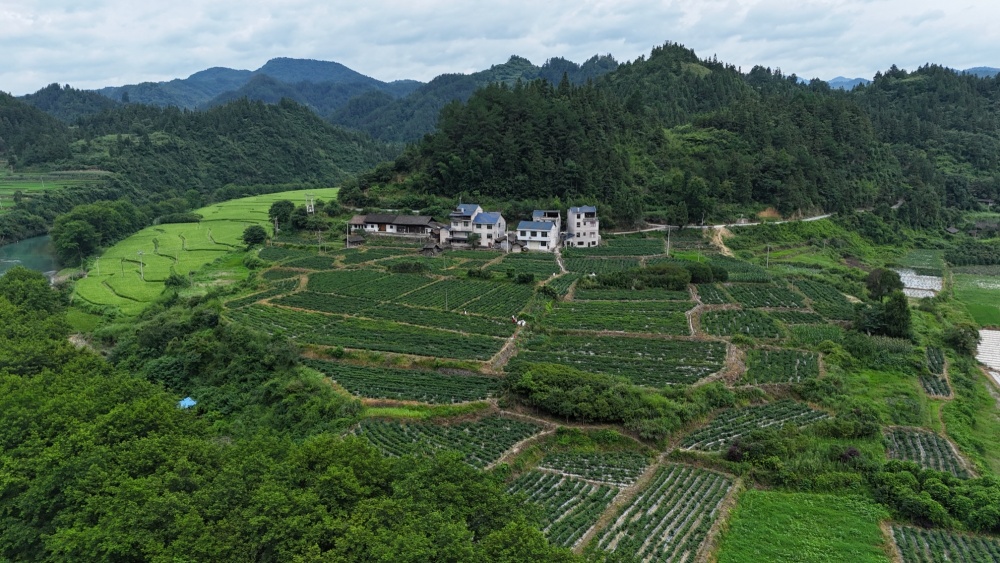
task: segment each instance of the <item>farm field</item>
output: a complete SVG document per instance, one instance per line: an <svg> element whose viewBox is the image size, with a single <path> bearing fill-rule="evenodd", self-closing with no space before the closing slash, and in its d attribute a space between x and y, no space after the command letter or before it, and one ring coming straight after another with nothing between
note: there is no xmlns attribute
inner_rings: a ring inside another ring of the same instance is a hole
<svg viewBox="0 0 1000 563"><path fill-rule="evenodd" d="M814 280L796 280L792 284L812 301L812 308L818 313L831 320L853 320L854 309L849 300L832 285Z"/></svg>
<svg viewBox="0 0 1000 563"><path fill-rule="evenodd" d="M681 561L694 561L718 514L719 506L733 484L731 479L719 473L682 465L670 464L659 469L651 482L600 535L595 545L600 549L622 555L630 560Z"/></svg>
<svg viewBox="0 0 1000 563"><path fill-rule="evenodd" d="M931 432L915 429L894 428L886 431L887 447L887 455L891 458L916 462L923 467L953 474L957 477L969 477L964 465L946 440Z"/></svg>
<svg viewBox="0 0 1000 563"><path fill-rule="evenodd" d="M639 290L611 288L578 288L573 297L575 301L597 300L602 301L652 301L667 300L682 301L690 299L690 294L686 291L673 291L660 288L647 288Z"/></svg>
<svg viewBox="0 0 1000 563"><path fill-rule="evenodd" d="M928 346L925 353L929 374L920 373L920 380L922 385L929 395L937 397L947 397L951 395L951 390L945 375L946 360L942 349L934 346Z"/></svg>
<svg viewBox="0 0 1000 563"><path fill-rule="evenodd" d="M755 308L777 307L784 308L799 308L804 306L802 298L797 294L784 287L761 284L731 284L725 288L732 298L744 307Z"/></svg>
<svg viewBox="0 0 1000 563"><path fill-rule="evenodd" d="M618 302L610 301L591 301L581 302L573 301L559 303L545 320L545 324L554 329L570 330L613 331L679 335L688 335L690 331L685 313L695 305L690 301L640 302L632 302L625 306Z"/></svg>
<svg viewBox="0 0 1000 563"><path fill-rule="evenodd" d="M91 263L87 276L76 283L73 297L96 306L114 309L126 316L134 316L162 294L165 287L163 283L171 273L186 275L202 268L242 245L241 237L244 229L252 223L269 227L267 212L273 202L283 199L303 198L306 191L294 191L244 198L213 205L194 211L205 218L199 223L159 225L148 227L109 248ZM335 198L337 189L307 190L321 198ZM211 286L207 283L200 287L204 291Z"/></svg>
<svg viewBox="0 0 1000 563"><path fill-rule="evenodd" d="M547 455L539 464L539 469L546 469L570 476L620 486L632 485L644 471L649 462L646 455L633 452L613 452L593 453L566 452Z"/></svg>
<svg viewBox="0 0 1000 563"><path fill-rule="evenodd" d="M796 383L819 376L819 359L814 353L791 350L753 349L748 356L748 369L743 378L744 382L752 385L771 383Z"/></svg>
<svg viewBox="0 0 1000 563"><path fill-rule="evenodd" d="M976 322L984 326L1000 327L1000 299L996 298L1000 290L1000 277L960 273L954 273L954 296L964 304L969 313Z"/></svg>
<svg viewBox="0 0 1000 563"><path fill-rule="evenodd" d="M726 355L726 347L723 343L620 337L603 337L598 339L565 335L530 340L512 361L556 363L571 366L584 371L625 377L637 384L657 387L670 384L690 384L723 368Z"/></svg>
<svg viewBox="0 0 1000 563"><path fill-rule="evenodd" d="M889 563L884 537L878 523L887 516L879 506L861 498L817 494L791 493L772 491L747 490L741 494L731 515L728 528L721 537L718 561L724 563L766 562L771 563Z"/></svg>
<svg viewBox="0 0 1000 563"><path fill-rule="evenodd" d="M542 428L535 424L498 416L490 416L474 422L465 422L447 425L426 422L414 423L403 423L369 419L362 422L354 433L367 439L377 448L386 454L394 456L413 455L424 455L441 450L456 450L463 454L467 463L475 467L482 468L500 458L505 451L519 442L539 432Z"/></svg>
<svg viewBox="0 0 1000 563"><path fill-rule="evenodd" d="M483 400L497 393L500 386L500 380L495 378L471 375L447 375L432 371L414 370L380 367L368 367L329 361L305 359L302 363L319 371L338 383L354 395L367 398L392 399L418 401L436 404Z"/></svg>
<svg viewBox="0 0 1000 563"><path fill-rule="evenodd" d="M593 483L559 474L539 471L529 471L521 476L509 487L508 491L515 494L523 494L529 503L535 505L541 512L542 530L552 544L567 547L573 547L597 521L618 493L619 489L610 485Z"/></svg>
<svg viewBox="0 0 1000 563"><path fill-rule="evenodd" d="M893 538L902 558L903 563L937 563L943 561L959 563L974 563L1000 561L1000 538L956 533L942 530L893 525L891 529Z"/></svg>
<svg viewBox="0 0 1000 563"><path fill-rule="evenodd" d="M722 412L704 427L688 435L680 446L685 449L709 452L724 450L737 438L757 428L772 427L779 428L789 423L801 427L828 417L826 413L814 410L801 403L786 399L763 405L729 409Z"/></svg>
<svg viewBox="0 0 1000 563"><path fill-rule="evenodd" d="M701 316L701 325L706 332L715 336L732 336L738 334L743 334L757 338L781 338L783 334L782 330L768 314L755 310L723 310L719 311L708 311Z"/></svg>
<svg viewBox="0 0 1000 563"><path fill-rule="evenodd" d="M729 296L721 286L716 284L701 284L697 286L698 296L702 303L709 305L715 305L732 303L733 299Z"/></svg>
<svg viewBox="0 0 1000 563"><path fill-rule="evenodd" d="M640 262L639 258L626 257L610 258L594 258L575 255L569 255L564 257L565 268L569 271L584 274L600 274L633 269L640 267Z"/></svg>
<svg viewBox="0 0 1000 563"><path fill-rule="evenodd" d="M608 236L603 238L600 246L588 248L576 248L568 249L567 255L596 256L644 256L661 255L666 253L665 238L663 233L654 238L644 238L624 236L620 237L614 237Z"/></svg>
<svg viewBox="0 0 1000 563"><path fill-rule="evenodd" d="M69 188L85 187L94 185L103 181L110 173L102 171L92 170L41 172L11 172L4 161L0 169L0 214L4 213L13 206L15 194L19 192L24 201L30 200L35 195L45 192Z"/></svg>

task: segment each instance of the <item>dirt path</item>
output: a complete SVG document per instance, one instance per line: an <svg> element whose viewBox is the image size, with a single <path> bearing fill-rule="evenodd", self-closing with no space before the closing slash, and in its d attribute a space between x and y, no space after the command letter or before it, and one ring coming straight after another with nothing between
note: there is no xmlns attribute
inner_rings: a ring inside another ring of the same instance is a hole
<svg viewBox="0 0 1000 563"><path fill-rule="evenodd" d="M904 563L902 555L897 546L893 536L891 526L888 521L881 521L879 526L886 541L886 552L893 563Z"/></svg>
<svg viewBox="0 0 1000 563"><path fill-rule="evenodd" d="M557 263L560 269L560 273L563 274L569 273L565 266L561 253L561 249L557 246L554 252L556 257Z"/></svg>
<svg viewBox="0 0 1000 563"><path fill-rule="evenodd" d="M711 229L710 240L711 244L717 248L722 255L729 257L734 257L734 255L730 249L725 245L725 238L731 237L732 233L724 226Z"/></svg>
<svg viewBox="0 0 1000 563"><path fill-rule="evenodd" d="M494 357L489 360L488 364L493 372L500 371L507 364L510 359L517 351L515 346L517 337L519 336L523 327L518 326L510 337L506 341L504 345L498 353Z"/></svg>
<svg viewBox="0 0 1000 563"><path fill-rule="evenodd" d="M489 471L501 463L505 463L510 459L520 453L526 447L542 440L546 437L553 434L557 431L557 427L553 425L543 431L519 442L509 449L499 458L485 467L484 471Z"/></svg>

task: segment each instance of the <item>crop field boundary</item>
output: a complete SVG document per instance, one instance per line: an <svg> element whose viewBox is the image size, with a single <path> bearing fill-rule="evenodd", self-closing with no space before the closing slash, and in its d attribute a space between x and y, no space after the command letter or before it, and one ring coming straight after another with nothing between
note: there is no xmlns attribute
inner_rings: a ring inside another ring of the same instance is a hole
<svg viewBox="0 0 1000 563"><path fill-rule="evenodd" d="M741 493L746 489L742 477L736 477L729 491L718 507L716 519L701 546L692 561L699 561L716 562L718 557L719 539L723 532L728 529L731 513L736 504Z"/></svg>
<svg viewBox="0 0 1000 563"><path fill-rule="evenodd" d="M892 563L906 563L903 558L902 554L896 542L892 529L893 523L887 520L884 520L879 523L879 527L885 539L887 554Z"/></svg>

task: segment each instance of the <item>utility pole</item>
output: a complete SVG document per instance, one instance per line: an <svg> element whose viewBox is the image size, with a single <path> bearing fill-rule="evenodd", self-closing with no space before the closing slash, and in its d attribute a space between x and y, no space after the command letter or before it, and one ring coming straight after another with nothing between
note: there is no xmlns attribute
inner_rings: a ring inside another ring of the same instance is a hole
<svg viewBox="0 0 1000 563"><path fill-rule="evenodd" d="M140 277L144 282L144 274L142 257L144 254L144 252L140 250L137 253L139 257L140 267Z"/></svg>
<svg viewBox="0 0 1000 563"><path fill-rule="evenodd" d="M668 223L667 228L667 241L666 254L668 258L670 255L670 241L671 227Z"/></svg>
<svg viewBox="0 0 1000 563"><path fill-rule="evenodd" d="M767 245L766 265L766 269L769 269L769 260L770 244Z"/></svg>

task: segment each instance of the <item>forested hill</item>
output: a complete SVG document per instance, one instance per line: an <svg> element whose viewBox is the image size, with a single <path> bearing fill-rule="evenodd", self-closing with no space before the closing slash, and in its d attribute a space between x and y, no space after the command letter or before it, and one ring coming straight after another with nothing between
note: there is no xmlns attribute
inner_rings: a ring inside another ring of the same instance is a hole
<svg viewBox="0 0 1000 563"><path fill-rule="evenodd" d="M287 100L274 105L240 100L202 112L129 104L79 119L72 128L15 98L0 94L0 157L20 169L31 167L55 169L97 169L113 172L103 184L45 192L17 204L19 213L0 215L0 235L11 241L41 233L57 214L69 211L74 205L124 197L143 208L150 220L162 213L178 213L208 202L281 188L334 185L397 155L395 150L361 133L348 131L325 122L308 108Z"/></svg>
<svg viewBox="0 0 1000 563"><path fill-rule="evenodd" d="M595 55L580 65L562 58L550 58L540 67L521 57L513 56L505 63L493 66L489 69L471 74L447 74L439 76L401 99L394 99L382 92L371 91L354 98L334 113L331 119L334 123L364 131L378 139L393 142L411 142L434 130L441 109L451 101L467 101L475 91L491 84L501 83L512 87L517 81L528 82L540 78L555 83L565 74L572 84L583 84L615 70L619 65L611 55L599 56Z"/></svg>
<svg viewBox="0 0 1000 563"><path fill-rule="evenodd" d="M470 189L485 197L590 200L609 204L618 223L633 223L651 211L679 224L706 221L728 206L756 203L776 206L784 214L874 205L881 198L891 198L899 188L900 168L890 152L878 139L862 109L845 95L823 86L797 85L797 79L758 67L746 75L718 61L700 61L691 50L670 43L588 85L536 83L511 87L495 86L478 91L466 104L452 104L442 112L438 130L405 152L395 165L415 190L451 196Z"/></svg>
<svg viewBox="0 0 1000 563"><path fill-rule="evenodd" d="M692 50L669 43L585 86L554 82L488 87L478 91L465 103L453 103L442 111L437 131L410 148L395 162L392 173L408 188L430 194L492 198L558 198L563 201L595 201L607 205L618 224L631 224L647 216L681 224L735 219L750 206L773 206L784 215L866 208L903 201L900 214L915 226L930 226L946 219L943 206L974 207L976 198L995 198L998 194L998 82L931 66L910 74L896 70L877 76L873 85L845 93L819 80L803 83L796 77L758 66L745 73L718 60L700 60ZM362 178L361 186L387 180L384 173Z"/></svg>
<svg viewBox="0 0 1000 563"><path fill-rule="evenodd" d="M72 88L68 85L62 87L58 84L52 84L34 93L23 96L21 100L66 123L74 123L78 118L98 113L118 107L120 103L94 92Z"/></svg>

